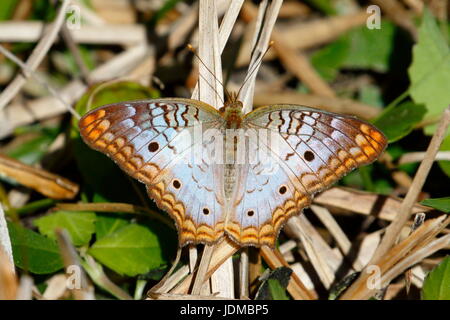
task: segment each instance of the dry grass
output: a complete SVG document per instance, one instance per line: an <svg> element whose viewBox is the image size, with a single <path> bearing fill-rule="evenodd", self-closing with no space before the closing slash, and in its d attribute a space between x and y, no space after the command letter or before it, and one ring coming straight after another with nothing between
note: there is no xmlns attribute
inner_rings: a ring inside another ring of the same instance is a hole
<svg viewBox="0 0 450 320"><path fill-rule="evenodd" d="M295 2L262 0L257 8L249 1L224 1L202 0L181 12L177 10L156 28L156 38L166 37L166 51L158 55L157 43L148 40L144 27L136 21L136 11L145 10L132 7L123 8L127 23L111 24L118 17L99 2L93 11L76 1L82 10L86 26L74 32L64 25L64 15L70 0L63 0L54 21L48 25L41 22L12 21L0 24L0 42L37 42L31 55L23 61L11 54L7 45L1 47L1 51L18 65L21 71L8 81L0 96L0 138L10 137L15 128L33 123L57 119L69 111L75 115L72 107L90 85L98 82L131 79L150 86L153 82L155 70L181 60L186 53L185 44L191 43L198 55L185 86L190 90L191 97L208 103L218 109L224 103L222 56L229 40L241 37L245 40L236 57L236 65L247 70L243 78L248 77L239 95L248 113L254 104L297 103L370 119L381 113L379 108L347 98L338 97L335 89L320 76L311 63L308 51L331 42L352 28L366 23L367 14L363 9L348 15L330 18L296 19L290 24L276 25L278 14L286 18L310 17L310 8ZM393 298L406 287L403 280L406 273L407 288L423 286L420 276L441 260L440 250L450 247L449 217L419 204L417 200L434 161L449 158L448 152L437 152L450 122L450 109L446 110L426 152L405 154L398 163L422 162L414 178L393 172L393 180L408 191L404 200L393 195L385 196L349 188L335 187L321 193L314 200L310 214L291 218L284 228L284 242L276 249L240 248L226 237L214 245L185 247L189 259L181 259L179 269L180 250L171 272L149 293L149 299L248 299L254 297L263 262L273 270L285 265L293 270L287 289L292 299L313 300L323 296L323 290L329 291L348 274L362 272L339 299L368 299L387 287L385 298ZM29 275L17 275L11 265L12 255L2 207L0 207L0 299L59 299L71 296L81 300L95 298L95 285L106 290L119 299L133 299L130 295L112 281L99 263L75 249L63 231L57 233L65 267L78 266L82 272L83 286L77 290L66 290L66 275L56 274L49 280L47 290L42 294L34 287L33 280ZM30 167L0 154L0 173L29 188L55 199L72 199L79 190L76 183L41 168ZM37 73L60 35L73 56L82 76L56 89ZM55 208L70 211L120 212L149 215L173 228L173 223L159 213L147 208L123 203L59 203ZM405 0L406 8L395 1L375 1L395 23L417 38L417 30L412 21L412 13L419 14L423 9L420 1ZM300 93L286 86L283 79L277 82L261 81L261 87L277 87L277 90L258 90L257 73L269 61L277 61L290 77L304 84L312 93ZM118 45L121 50L103 50L104 57L96 68L89 71L80 55L79 44ZM342 217L364 218L367 223L378 221L377 230L360 230L356 236L348 234L340 222ZM43 82L50 94L28 98L23 88L31 78ZM423 213L427 218L419 227L411 229L414 213ZM380 273L379 287L368 286L375 265ZM381 160L393 171L398 166L385 156ZM268 50L270 40L274 40L273 47L260 63L262 54ZM235 78L230 76L230 87L237 87ZM239 253L239 264L233 264L233 257ZM9 196L20 192L14 187L9 191Z"/></svg>

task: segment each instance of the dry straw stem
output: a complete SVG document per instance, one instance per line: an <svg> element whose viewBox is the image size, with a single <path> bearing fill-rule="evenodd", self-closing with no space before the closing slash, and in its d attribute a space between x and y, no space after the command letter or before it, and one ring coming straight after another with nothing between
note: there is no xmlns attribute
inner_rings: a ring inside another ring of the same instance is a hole
<svg viewBox="0 0 450 320"><path fill-rule="evenodd" d="M90 25L98 26L106 24L105 20L101 17L94 11L91 8L87 7L84 1L76 0L71 0L72 4L77 6L80 10L80 13L83 18L83 21Z"/></svg>
<svg viewBox="0 0 450 320"><path fill-rule="evenodd" d="M333 17L329 17L306 22L301 21L291 23L285 26L278 26L279 34L278 33L279 38L288 43L294 49L299 49L304 50L312 48L331 42L352 28L365 24L367 20L368 14L364 11L360 11L353 14ZM250 44L244 43L236 62L236 66L243 66L249 62L249 54L251 50ZM275 58L276 55L269 51L264 60ZM286 4L281 9L282 11Z"/></svg>
<svg viewBox="0 0 450 320"><path fill-rule="evenodd" d="M10 273L14 275L15 273L13 256L12 251L11 243L7 226L6 219L2 204L0 203L0 251L2 258L1 262L5 264L3 267L5 274ZM4 259L7 261L2 260Z"/></svg>
<svg viewBox="0 0 450 320"><path fill-rule="evenodd" d="M239 298L242 299L248 299L249 295L249 257L248 248L245 248L241 249L240 259L239 270Z"/></svg>
<svg viewBox="0 0 450 320"><path fill-rule="evenodd" d="M161 295L163 295L170 291L179 283L189 274L193 272L194 271L190 271L189 265L185 265L179 269L169 277L167 279L164 283L162 283L160 287L153 291L156 295L157 293L158 300Z"/></svg>
<svg viewBox="0 0 450 320"><path fill-rule="evenodd" d="M369 120L374 118L380 114L381 110L378 108L346 98L322 96L315 94L305 94L286 90L282 92L256 92L254 99L255 106L289 103L294 104L299 104L299 102L303 105L318 108L332 112L354 115L360 118Z"/></svg>
<svg viewBox="0 0 450 320"><path fill-rule="evenodd" d="M189 11L184 13L167 31L167 35L168 37L167 41L168 53L165 55L171 55L174 49L182 45L197 22L198 20L198 2L195 2L189 9Z"/></svg>
<svg viewBox="0 0 450 320"><path fill-rule="evenodd" d="M287 289L290 294L294 299L299 300L317 300L317 295L315 292L308 290L298 276L294 273L292 273L288 285ZM272 250L265 246L261 247L261 254L264 259L271 269L275 269L283 266L290 267L288 263L284 259L281 253L277 250Z"/></svg>
<svg viewBox="0 0 450 320"><path fill-rule="evenodd" d="M3 219L0 217L0 272L0 300L13 300L16 298L18 287L18 285L13 262L11 260L11 255L6 253L3 246L2 240L5 236L1 233L5 232L1 220ZM0 207L0 216L2 211Z"/></svg>
<svg viewBox="0 0 450 320"><path fill-rule="evenodd" d="M334 218L331 214L326 208L312 204L311 209L316 215L328 230L335 240L338 246L341 250L344 255L348 255L352 247L352 243L348 238L345 233L340 227ZM356 259L353 264L353 269L357 271L361 270L365 265L358 259Z"/></svg>
<svg viewBox="0 0 450 320"><path fill-rule="evenodd" d="M377 264L381 278L381 284L383 288L396 277L403 273L408 268L424 259L424 258L445 247L450 243L449 235L444 236L436 240L435 237L450 223L450 218L445 219L445 216L443 216L427 221L409 236L395 246L379 259ZM361 275L347 290L340 299L348 299L352 300L357 299L368 299L376 292L377 288L368 285L369 279L372 275L364 269Z"/></svg>
<svg viewBox="0 0 450 320"><path fill-rule="evenodd" d="M80 287L78 288L71 289L73 295L76 300L94 300L94 288L88 279L83 269L80 264L78 255L75 249L72 244L69 236L66 230L62 230L58 228L55 232L64 265L68 274L73 274L79 281ZM71 268L78 268L75 270Z"/></svg>
<svg viewBox="0 0 450 320"><path fill-rule="evenodd" d="M304 17L308 16L311 12L311 10L306 4L299 2L288 2L284 3L280 10L279 17L282 18L295 18Z"/></svg>
<svg viewBox="0 0 450 320"><path fill-rule="evenodd" d="M36 69L47 54L50 48L54 42L61 27L65 20L65 16L70 0L64 0L60 7L55 21L45 28L44 34L39 42L34 49L26 64L27 68L34 71ZM0 96L0 110L2 110L14 97L26 82L27 78L23 74L18 74L14 79L2 93Z"/></svg>
<svg viewBox="0 0 450 320"><path fill-rule="evenodd" d="M365 215L371 215L383 220L392 221L397 217L400 208L402 204L402 200L397 197L380 195L376 193L366 192L349 188L337 187L333 187L319 194L314 198L313 203L332 208L354 213ZM433 210L432 208L421 205L414 202L411 213L428 212Z"/></svg>
<svg viewBox="0 0 450 320"><path fill-rule="evenodd" d="M424 160L427 155L427 152L409 152L411 153L406 153L401 156L398 162L399 165L409 163L420 162ZM436 155L434 161L450 161L450 151L439 151Z"/></svg>
<svg viewBox="0 0 450 320"><path fill-rule="evenodd" d="M72 54L77 65L80 70L82 76L84 81L88 84L92 84L91 83L89 76L89 70L87 66L84 61L79 48L75 42L71 33L71 32L68 27L64 24L63 24L61 28L61 33L64 40L67 46Z"/></svg>
<svg viewBox="0 0 450 320"><path fill-rule="evenodd" d="M234 254L240 249L236 244L226 237L225 237L216 244L216 247L212 254L209 266L204 277L204 282L206 282L217 269ZM173 289L170 293L175 294L187 294L194 278L194 274L189 274L186 278ZM169 280L176 275L170 277ZM218 296L222 296L220 293Z"/></svg>
<svg viewBox="0 0 450 320"><path fill-rule="evenodd" d="M233 27L239 13L242 2L241 0L237 1L232 1L222 20L221 26L218 31L218 41L219 57L223 51L231 33ZM191 97L196 100L199 96L198 90L200 82L197 82ZM204 80L205 75L200 68L198 74L202 76L200 77L197 76L199 81L202 79ZM205 11L200 11L199 22L204 18L208 17L200 15L208 13ZM223 84L222 77L222 73L220 73L220 78L215 77L220 80ZM220 94L222 94L224 88L219 87ZM204 70L205 71L211 77L210 71ZM199 51L199 53L202 60L204 59ZM213 105L214 107L219 108L220 106ZM206 84L211 90L211 88L206 82ZM209 65L208 68L213 71L210 67ZM200 33L199 35L201 40ZM199 64L202 65L202 63ZM223 102L223 96L222 99Z"/></svg>
<svg viewBox="0 0 450 320"><path fill-rule="evenodd" d="M2 175L13 179L19 183L32 189L52 199L72 199L78 192L79 186L73 182L63 177L51 173L45 170L32 167L9 157L0 154L0 175Z"/></svg>
<svg viewBox="0 0 450 320"><path fill-rule="evenodd" d="M333 97L335 96L334 92L331 88L318 74L311 65L305 55L294 48L280 36L275 27L272 34L272 38L274 41L273 47L285 68L291 72L313 92L319 95ZM255 18L257 14L255 8L250 3L246 3L242 10L246 10L244 15L249 21Z"/></svg>
<svg viewBox="0 0 450 320"><path fill-rule="evenodd" d="M65 274L59 273L54 275L49 279L45 281L47 287L42 295L38 294L35 289L35 298L45 300L57 300L61 298L66 297L68 292L67 289L67 278ZM74 298L77 299L79 298Z"/></svg>
<svg viewBox="0 0 450 320"><path fill-rule="evenodd" d="M72 30L73 39L75 43L103 45L111 45L134 46L146 41L145 27L136 24L122 25L107 24L102 26L88 25L84 25L79 29ZM42 22L36 21L11 21L0 23L0 42L36 42L41 38L43 29L45 31L45 26Z"/></svg>
<svg viewBox="0 0 450 320"><path fill-rule="evenodd" d="M325 288L329 288L335 279L335 273L344 262L344 259L341 253L337 250L333 250L318 232L314 226L309 222L305 215L303 215L293 217L288 221L285 227L286 233L295 239L301 241L309 259Z"/></svg>
<svg viewBox="0 0 450 320"><path fill-rule="evenodd" d="M403 0L404 3L409 7L417 14L421 15L423 10L424 4L421 0L420 0Z"/></svg>
<svg viewBox="0 0 450 320"><path fill-rule="evenodd" d="M98 263L92 257L88 255L84 255L84 260L80 261L84 269L95 284L107 291L117 298L121 300L132 300L132 297L126 292L109 279L103 270L103 267Z"/></svg>
<svg viewBox="0 0 450 320"><path fill-rule="evenodd" d="M414 178L413 182L401 206L397 215L393 221L388 227L384 236L372 259L371 263L376 263L379 258L384 255L397 240L402 228L410 217L411 211L422 188L430 170L440 146L444 138L450 123L450 106L445 109L442 118L435 133L434 134L427 149L427 156L421 163Z"/></svg>
<svg viewBox="0 0 450 320"><path fill-rule="evenodd" d="M65 102L58 93L56 89L52 88L54 87L48 83L46 79L40 76L40 75L30 68L11 52L7 50L7 49L0 45L0 52L2 53L11 60L15 63L21 68L23 73L28 77L31 76L40 84L44 87L57 99L65 106L66 110L71 112L74 117L80 118L77 112L73 109L71 105ZM0 98L1 100L1 95Z"/></svg>
<svg viewBox="0 0 450 320"><path fill-rule="evenodd" d="M274 47L281 62L287 70L294 74L297 78L315 94L330 97L334 97L336 96L333 90L326 81L324 81L313 67L305 54L292 48L289 43L280 38L278 33L274 32L273 37L274 42Z"/></svg>
<svg viewBox="0 0 450 320"><path fill-rule="evenodd" d="M261 2L258 12L255 24L255 28L251 46L252 50L251 60L248 68L247 75L248 79L246 79L239 97L242 102L244 107L242 111L244 114L253 110L253 102L255 87L256 77L261 64L262 55L264 55L268 48L273 29L278 15L283 2L282 0L276 0L269 2L266 0Z"/></svg>
<svg viewBox="0 0 450 320"><path fill-rule="evenodd" d="M211 261L212 255L214 251L214 245L205 245L200 262L196 275L191 294L194 295L199 295L205 282L205 279L207 271Z"/></svg>
<svg viewBox="0 0 450 320"><path fill-rule="evenodd" d="M84 211L107 212L115 212L135 214L145 214L153 218L158 220L174 230L174 226L172 220L162 215L156 211L150 209L145 207L124 203L61 203L56 204L56 208L60 210L71 211Z"/></svg>
<svg viewBox="0 0 450 320"><path fill-rule="evenodd" d="M31 300L33 296L33 288L34 282L33 278L29 275L27 274L23 274L20 278L19 283L19 287L17 291L16 301L17 300Z"/></svg>
<svg viewBox="0 0 450 320"><path fill-rule="evenodd" d="M50 96L37 99L30 101L27 105L21 104L11 104L2 112L0 112L0 139L10 134L14 128L32 123L38 120L42 120L59 115L67 111L67 105L61 102L62 99L68 104L72 104L80 98L85 92L88 87L79 80L74 80L59 91L59 98ZM153 54L151 48L144 44L130 48L119 54L102 65L91 71L90 76L91 81L96 82L105 81L115 77L121 77L126 75L132 70L147 56Z"/></svg>
<svg viewBox="0 0 450 320"><path fill-rule="evenodd" d="M222 105L224 100L223 96L221 56L217 10L215 1L211 0L201 0L199 3L199 46L198 53L202 63L199 66L199 79L197 85L198 90L194 90L192 98L196 98L198 93L198 99L211 105L218 109ZM218 271L211 280L212 290L227 298L234 298L234 277L232 261L230 258ZM205 245L193 287L192 294L199 295L206 279L206 275L213 253L216 249L216 245ZM222 40L225 44L231 30L224 30L222 34Z"/></svg>
<svg viewBox="0 0 450 320"><path fill-rule="evenodd" d="M158 299L161 300L237 300L235 299L226 298L222 297L213 295L197 295L189 294L191 295L179 294L169 294L165 293L167 294L160 294Z"/></svg>

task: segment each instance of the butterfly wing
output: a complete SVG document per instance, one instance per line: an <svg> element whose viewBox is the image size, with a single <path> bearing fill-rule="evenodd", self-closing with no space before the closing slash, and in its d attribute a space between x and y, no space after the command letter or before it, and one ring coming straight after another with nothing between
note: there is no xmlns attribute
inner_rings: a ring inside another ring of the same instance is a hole
<svg viewBox="0 0 450 320"><path fill-rule="evenodd" d="M236 241L245 245L267 245L273 247L279 231L287 219L309 205L314 194L328 187L355 168L372 162L380 155L386 146L387 140L379 130L367 123L353 117L330 113L306 107L294 105L278 105L258 108L244 117L243 128L270 132L270 140L259 139L258 143L250 142L248 147L254 149L249 153L260 152L267 154L270 161L257 161L253 164L242 165L237 181L247 181L242 187L236 187L238 191L233 200L234 208L225 229Z"/></svg>
<svg viewBox="0 0 450 320"><path fill-rule="evenodd" d="M83 116L79 123L80 132L83 139L89 146L109 156L127 173L146 185L148 193L160 208L166 211L176 222L181 247L190 242L210 243L219 239L223 232L224 225L223 194L223 167L214 163L210 164L193 159L195 146L203 145L202 138L195 139L196 130L200 130L200 137L205 130L223 127L223 117L212 107L197 100L170 98L141 101L126 102L104 106L96 109Z"/></svg>

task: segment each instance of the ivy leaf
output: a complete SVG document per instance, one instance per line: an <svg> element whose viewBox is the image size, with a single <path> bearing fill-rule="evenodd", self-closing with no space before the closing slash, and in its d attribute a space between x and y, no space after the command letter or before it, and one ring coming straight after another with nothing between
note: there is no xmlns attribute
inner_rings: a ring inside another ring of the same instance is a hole
<svg viewBox="0 0 450 320"><path fill-rule="evenodd" d="M422 300L450 300L450 256L447 256L443 261L428 274L424 281L421 293Z"/></svg>
<svg viewBox="0 0 450 320"><path fill-rule="evenodd" d="M161 246L159 242L158 237L147 228L143 226L135 224L129 224L108 235L96 241L89 250L90 254L104 265L118 273L129 276L134 276L146 273L153 269L158 267L165 262L162 253Z"/></svg>
<svg viewBox="0 0 450 320"><path fill-rule="evenodd" d="M88 244L95 230L95 225L96 215L92 212L77 212L59 211L35 220L34 223L38 228L40 233L56 240L55 229L60 228L66 229L71 237L72 243L76 246L80 246Z"/></svg>
<svg viewBox="0 0 450 320"><path fill-rule="evenodd" d="M24 269L36 274L46 274L53 273L63 268L63 263L59 252L59 248L55 241L43 236L38 233L13 223L8 223L8 229L11 240L14 262L17 267Z"/></svg>
<svg viewBox="0 0 450 320"><path fill-rule="evenodd" d="M425 8L421 25L419 29L418 42L413 48L413 56L412 63L408 71L411 84L409 90L412 99L418 104L423 103L427 109L425 120L430 120L437 119L442 113L449 103L448 97L448 91L450 80L450 50L437 24L435 19L429 10ZM432 134L435 130L436 125L425 127L425 133Z"/></svg>

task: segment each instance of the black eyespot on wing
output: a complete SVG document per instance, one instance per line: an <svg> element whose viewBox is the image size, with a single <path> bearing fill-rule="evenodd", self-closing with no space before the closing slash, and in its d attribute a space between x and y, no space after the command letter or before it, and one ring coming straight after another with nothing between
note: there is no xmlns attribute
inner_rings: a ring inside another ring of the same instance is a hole
<svg viewBox="0 0 450 320"><path fill-rule="evenodd" d="M279 193L283 195L284 194L288 191L287 190L286 186L283 185L283 187L282 185L279 189Z"/></svg>
<svg viewBox="0 0 450 320"><path fill-rule="evenodd" d="M151 142L148 146L148 150L151 152L156 152L159 148L159 144L156 142Z"/></svg>
<svg viewBox="0 0 450 320"><path fill-rule="evenodd" d="M305 151L304 156L305 160L309 161L309 162L314 160L315 158L314 154L312 153L314 152L312 152L308 150L309 151Z"/></svg>
<svg viewBox="0 0 450 320"><path fill-rule="evenodd" d="M203 208L203 213L204 215L208 215L210 212L208 208Z"/></svg>
<svg viewBox="0 0 450 320"><path fill-rule="evenodd" d="M251 217L252 216L254 215L254 211L253 210L249 210L247 213L247 215Z"/></svg>
<svg viewBox="0 0 450 320"><path fill-rule="evenodd" d="M173 187L176 189L180 189L181 185L180 181L178 180L174 180L172 183Z"/></svg>

